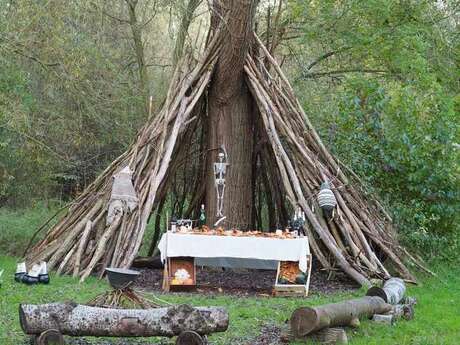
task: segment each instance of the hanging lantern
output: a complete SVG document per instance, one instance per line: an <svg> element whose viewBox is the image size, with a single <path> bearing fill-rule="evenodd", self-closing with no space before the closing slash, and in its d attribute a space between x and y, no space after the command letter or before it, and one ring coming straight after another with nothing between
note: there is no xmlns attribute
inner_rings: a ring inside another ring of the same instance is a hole
<svg viewBox="0 0 460 345"><path fill-rule="evenodd" d="M318 203L324 214L327 218L331 218L332 216L333 211L337 204L337 202L334 194L330 188L329 182L325 181L327 182L322 183L317 198Z"/></svg>

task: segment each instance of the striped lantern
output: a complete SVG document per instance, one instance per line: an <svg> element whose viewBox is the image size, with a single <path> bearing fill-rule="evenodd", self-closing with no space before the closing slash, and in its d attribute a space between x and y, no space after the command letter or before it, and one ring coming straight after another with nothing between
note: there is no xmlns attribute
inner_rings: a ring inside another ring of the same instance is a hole
<svg viewBox="0 0 460 345"><path fill-rule="evenodd" d="M320 192L318 193L317 200L320 207L328 218L332 217L332 212L335 207L336 207L337 203L334 193L332 191L328 182L323 182L320 188Z"/></svg>

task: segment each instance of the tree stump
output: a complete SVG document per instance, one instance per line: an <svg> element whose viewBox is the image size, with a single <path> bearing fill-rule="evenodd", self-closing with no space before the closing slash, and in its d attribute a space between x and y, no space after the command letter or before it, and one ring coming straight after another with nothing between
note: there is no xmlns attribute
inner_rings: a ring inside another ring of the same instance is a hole
<svg viewBox="0 0 460 345"><path fill-rule="evenodd" d="M348 344L348 338L346 333L343 328L325 328L318 331L297 339L308 344L312 343L332 345L339 344ZM284 330L281 332L280 341L283 343L289 343L296 340L291 331L289 330Z"/></svg>
<svg viewBox="0 0 460 345"><path fill-rule="evenodd" d="M193 331L184 331L177 337L175 345L204 345L205 343L202 337L197 333Z"/></svg>
<svg viewBox="0 0 460 345"><path fill-rule="evenodd" d="M343 328L326 328L314 333L308 335L305 339L309 339L320 344L326 344L330 345L334 344L348 344L348 338L346 333Z"/></svg>
<svg viewBox="0 0 460 345"><path fill-rule="evenodd" d="M57 330L53 329L49 329L41 333L35 340L35 344L38 345L64 345L64 339L62 334Z"/></svg>

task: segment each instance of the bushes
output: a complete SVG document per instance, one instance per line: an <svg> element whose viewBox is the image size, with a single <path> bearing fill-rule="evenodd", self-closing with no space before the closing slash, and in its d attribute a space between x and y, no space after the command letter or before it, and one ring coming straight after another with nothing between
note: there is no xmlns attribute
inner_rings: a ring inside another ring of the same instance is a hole
<svg viewBox="0 0 460 345"><path fill-rule="evenodd" d="M331 143L332 149L343 161L348 163L366 182L369 188L381 195L392 210L396 224L407 243L421 249L426 253L432 253L450 244L455 244L460 210L459 170L458 165L460 151L456 148L455 141L459 133L459 123L455 108L455 99L441 89L431 89L426 92L415 89L412 85L386 84L364 79L350 79L344 85L339 97L336 113L332 120L335 127L335 135Z"/></svg>

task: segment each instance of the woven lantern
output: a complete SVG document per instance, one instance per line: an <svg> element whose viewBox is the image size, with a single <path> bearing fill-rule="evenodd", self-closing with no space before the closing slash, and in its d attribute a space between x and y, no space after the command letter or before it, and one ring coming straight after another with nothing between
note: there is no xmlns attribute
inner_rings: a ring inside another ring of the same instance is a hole
<svg viewBox="0 0 460 345"><path fill-rule="evenodd" d="M325 181L327 182L322 183L317 198L318 203L324 214L327 218L331 218L332 216L333 211L337 204L337 202L334 194L330 188L329 182Z"/></svg>

